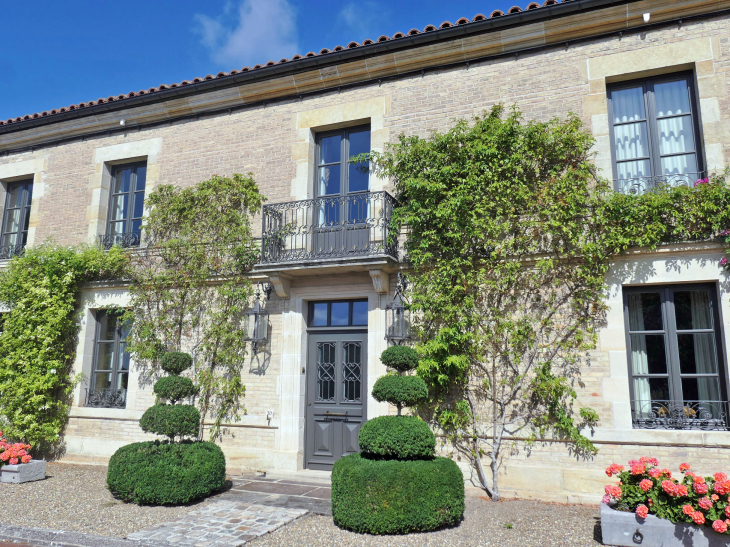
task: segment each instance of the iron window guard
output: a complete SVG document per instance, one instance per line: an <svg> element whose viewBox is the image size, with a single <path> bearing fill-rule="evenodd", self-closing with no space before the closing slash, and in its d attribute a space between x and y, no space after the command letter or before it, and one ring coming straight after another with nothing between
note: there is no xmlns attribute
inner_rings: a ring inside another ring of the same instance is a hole
<svg viewBox="0 0 730 547"><path fill-rule="evenodd" d="M683 401L671 400L634 400L631 405L632 409L632 422L634 428L643 429L714 430L728 430L728 401L707 401L687 400Z"/></svg>
<svg viewBox="0 0 730 547"><path fill-rule="evenodd" d="M100 246L105 250L109 250L113 245L118 245L124 248L136 247L140 246L141 240L141 234L137 232L128 232L126 233L98 235Z"/></svg>
<svg viewBox="0 0 730 547"><path fill-rule="evenodd" d="M621 179L614 179L614 187L618 192L628 194L640 194L654 189L660 186L694 186L697 181L705 178L704 172L695 172L691 173L662 175Z"/></svg>
<svg viewBox="0 0 730 547"><path fill-rule="evenodd" d="M22 256L26 245L20 244L18 245L12 245L4 246L0 247L0 259L5 260L11 259L16 256Z"/></svg>
<svg viewBox="0 0 730 547"><path fill-rule="evenodd" d="M126 408L126 389L86 389L86 398L85 407L102 408L115 408L122 409Z"/></svg>
<svg viewBox="0 0 730 547"><path fill-rule="evenodd" d="M397 258L397 232L391 225L391 218L396 201L390 194L383 191L340 196L324 197L298 201L264 205L262 210L263 222L261 246L261 263L295 262L314 259L385 255Z"/></svg>

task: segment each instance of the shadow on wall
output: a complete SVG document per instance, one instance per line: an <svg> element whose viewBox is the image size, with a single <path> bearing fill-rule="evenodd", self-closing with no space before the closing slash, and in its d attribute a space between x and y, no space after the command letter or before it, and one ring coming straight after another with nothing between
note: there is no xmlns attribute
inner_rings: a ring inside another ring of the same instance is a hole
<svg viewBox="0 0 730 547"><path fill-rule="evenodd" d="M272 337L272 326L269 324L265 343L259 343L254 350L253 346L251 349L251 355L249 369L249 373L252 374L261 376L265 375L270 365L272 353L271 349Z"/></svg>

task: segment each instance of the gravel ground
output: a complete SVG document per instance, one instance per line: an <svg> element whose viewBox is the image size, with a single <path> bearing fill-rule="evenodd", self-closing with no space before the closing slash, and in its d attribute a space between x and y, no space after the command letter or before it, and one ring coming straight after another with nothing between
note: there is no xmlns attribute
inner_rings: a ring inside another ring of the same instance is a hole
<svg viewBox="0 0 730 547"><path fill-rule="evenodd" d="M358 546L379 547L422 546L445 547L458 546L469 547L484 546L517 547L591 547L601 545L598 515L598 506L586 506L551 504L529 501L511 501L493 502L479 497L478 491L469 491L464 520L459 527L427 533L402 536L367 536L341 530L334 525L330 517L316 516L307 516L287 526L251 542L251 547L275 547L294 546L301 547Z"/></svg>
<svg viewBox="0 0 730 547"><path fill-rule="evenodd" d="M97 466L48 463L45 480L20 484L0 483L0 499L5 500L5 510L0 511L0 523L22 526L56 529L108 536L124 537L128 534L157 523L173 519L186 513L201 503L178 507L140 506L115 500L106 488L106 466Z"/></svg>

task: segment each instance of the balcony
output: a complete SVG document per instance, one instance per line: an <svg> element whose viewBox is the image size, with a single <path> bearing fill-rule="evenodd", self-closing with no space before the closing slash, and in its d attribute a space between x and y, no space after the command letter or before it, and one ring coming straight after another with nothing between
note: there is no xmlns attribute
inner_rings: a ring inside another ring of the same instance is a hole
<svg viewBox="0 0 730 547"><path fill-rule="evenodd" d="M631 402L633 428L644 429L704 430L714 430L723 431L728 430L728 401L697 401L687 400L683 401L671 400L640 400Z"/></svg>
<svg viewBox="0 0 730 547"><path fill-rule="evenodd" d="M261 265L335 261L339 259L387 257L397 260L397 227L390 226L395 200L388 192L380 191L343 196L325 197L263 206L263 224L261 246Z"/></svg>
<svg viewBox="0 0 730 547"><path fill-rule="evenodd" d="M692 173L674 174L620 179L614 180L614 187L617 192L628 194L641 194L654 189L660 186L694 186L697 180L705 178L704 172L696 172Z"/></svg>
<svg viewBox="0 0 730 547"><path fill-rule="evenodd" d="M105 251L116 245L124 248L139 247L141 240L141 232L128 232L126 233L121 233L100 235L98 236L100 245Z"/></svg>

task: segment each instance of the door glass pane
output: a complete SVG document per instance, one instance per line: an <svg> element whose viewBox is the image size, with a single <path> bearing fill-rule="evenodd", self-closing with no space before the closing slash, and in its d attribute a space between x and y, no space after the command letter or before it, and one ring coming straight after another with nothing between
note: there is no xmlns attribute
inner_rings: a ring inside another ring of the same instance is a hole
<svg viewBox="0 0 730 547"><path fill-rule="evenodd" d="M335 396L334 392L335 386L335 352L336 344L333 342L319 342L318 347L317 376L317 401L335 401Z"/></svg>
<svg viewBox="0 0 730 547"><path fill-rule="evenodd" d="M320 140L320 158L319 163L322 164L341 162L341 135L332 135L334 136L325 137Z"/></svg>
<svg viewBox="0 0 730 547"><path fill-rule="evenodd" d="M30 210L31 209L27 207L23 209L24 215L23 226L23 230L26 231L29 229Z"/></svg>
<svg viewBox="0 0 730 547"><path fill-rule="evenodd" d="M348 167L349 192L360 192L369 190L369 167L368 162L362 162L358 163L350 163ZM349 152L351 158L362 153L366 153L370 151L370 131L366 130L349 134Z"/></svg>
<svg viewBox="0 0 730 547"><path fill-rule="evenodd" d="M139 243L139 236L141 233L141 229L142 221L140 220L136 220L132 222L132 228L131 232L137 236L134 241L130 242L133 244L138 245Z"/></svg>
<svg viewBox="0 0 730 547"><path fill-rule="evenodd" d="M126 224L124 220L120 221L111 223L109 233L112 235L119 234L123 234L125 230L125 224Z"/></svg>
<svg viewBox="0 0 730 547"><path fill-rule="evenodd" d="M355 302L352 304L353 308L353 316L352 325L367 325L368 304L367 300L362 302Z"/></svg>
<svg viewBox="0 0 730 547"><path fill-rule="evenodd" d="M633 179L637 178L650 177L651 175L650 164L649 160L643 160L639 161L635 161L619 162L617 165L618 176L619 180Z"/></svg>
<svg viewBox="0 0 730 547"><path fill-rule="evenodd" d="M649 404L652 401L669 401L671 398L669 388L669 383L668 378L634 378L634 400L641 403L641 410L647 411L651 408Z"/></svg>
<svg viewBox="0 0 730 547"><path fill-rule="evenodd" d="M144 193L134 193L134 205L132 218L139 218L143 216L144 200Z"/></svg>
<svg viewBox="0 0 730 547"><path fill-rule="evenodd" d="M33 184L28 184L26 187L26 193L25 204L26 206L30 206L32 201L32 198Z"/></svg>
<svg viewBox="0 0 730 547"><path fill-rule="evenodd" d="M16 232L17 233L4 234L2 242L2 246L14 246L18 244L18 233Z"/></svg>
<svg viewBox="0 0 730 547"><path fill-rule="evenodd" d="M710 377L708 378L682 378L683 401L720 401L719 381L717 377Z"/></svg>
<svg viewBox="0 0 730 547"><path fill-rule="evenodd" d="M94 376L94 384L93 389L100 390L106 389L110 389L112 384L112 372L105 372L103 373L96 373Z"/></svg>
<svg viewBox="0 0 730 547"><path fill-rule="evenodd" d="M349 302L334 302L331 306L331 326L345 326L349 325Z"/></svg>
<svg viewBox="0 0 730 547"><path fill-rule="evenodd" d="M124 193L129 192L132 170L130 167L125 169L117 170L115 174L114 188L113 193Z"/></svg>
<svg viewBox="0 0 730 547"><path fill-rule="evenodd" d="M712 327L709 293L705 290L694 290L690 291L674 291L674 303L676 318L677 330L711 329Z"/></svg>
<svg viewBox="0 0 730 547"><path fill-rule="evenodd" d="M680 368L681 374L713 374L717 373L714 333L700 333L690 334L677 334Z"/></svg>
<svg viewBox="0 0 730 547"><path fill-rule="evenodd" d="M331 165L333 166L320 167L318 177L319 184L318 188L320 196L327 195L340 194L340 165Z"/></svg>
<svg viewBox="0 0 730 547"><path fill-rule="evenodd" d="M343 401L348 402L359 402L361 399L361 375L362 353L361 342L345 342L343 345Z"/></svg>
<svg viewBox="0 0 730 547"><path fill-rule="evenodd" d="M340 224L340 215L341 207L340 198L323 199L319 208L318 218L319 216L318 226L323 227L332 227Z"/></svg>
<svg viewBox="0 0 730 547"><path fill-rule="evenodd" d="M128 373L120 373L118 374L117 385L117 389L122 390L127 390L128 388Z"/></svg>
<svg viewBox="0 0 730 547"><path fill-rule="evenodd" d="M688 173L698 173L695 153L691 154L665 157L661 159L662 175L674 175ZM694 183L695 179L688 182Z"/></svg>
<svg viewBox="0 0 730 547"><path fill-rule="evenodd" d="M650 293L629 293L628 298L629 326L631 331L642 331L663 330L663 322L661 308L661 298L658 292Z"/></svg>
<svg viewBox="0 0 730 547"><path fill-rule="evenodd" d="M667 364L664 335L631 335L631 362L633 374L667 374Z"/></svg>
<svg viewBox="0 0 730 547"><path fill-rule="evenodd" d="M6 210L6 221L4 229L4 232L17 232L20 227L20 209Z"/></svg>
<svg viewBox="0 0 730 547"><path fill-rule="evenodd" d="M22 204L22 185L15 185L10 188L8 192L9 195L8 200L8 207L20 207Z"/></svg>
<svg viewBox="0 0 730 547"><path fill-rule="evenodd" d="M117 316L110 313L100 313L99 322L100 322L99 335L99 340L109 340L113 341L115 339L117 323Z"/></svg>
<svg viewBox="0 0 730 547"><path fill-rule="evenodd" d="M618 160L624 160L645 157L649 156L648 147L648 137L647 133L646 122L637 123L615 126L614 131L614 135L616 151L616 156Z"/></svg>
<svg viewBox="0 0 730 547"><path fill-rule="evenodd" d="M369 208L369 194L352 195L348 196L347 200L348 220L349 223L356 223L363 224L367 222L369 215L368 216Z"/></svg>
<svg viewBox="0 0 730 547"><path fill-rule="evenodd" d="M138 166L136 172L136 178L135 191L144 191L146 182L146 165L142 166Z"/></svg>
<svg viewBox="0 0 730 547"><path fill-rule="evenodd" d="M657 120L660 136L660 154L673 154L688 151L694 151L695 146L694 141L692 125L692 121L690 116L677 117L661 119Z"/></svg>
<svg viewBox="0 0 730 547"><path fill-rule="evenodd" d="M96 367L96 371L111 371L113 366L113 350L114 344L110 342L107 343L101 342L98 345L98 349Z"/></svg>
<svg viewBox="0 0 730 547"><path fill-rule="evenodd" d="M690 113L689 92L686 79L675 81L655 84L654 88L657 116L667 116Z"/></svg>
<svg viewBox="0 0 730 547"><path fill-rule="evenodd" d="M313 306L313 311L312 326L327 326L327 303L315 303Z"/></svg>
<svg viewBox="0 0 730 547"><path fill-rule="evenodd" d="M614 119L614 123L619 123L638 120L646 118L645 114L643 90L642 86L619 90L611 92L611 97Z"/></svg>
<svg viewBox="0 0 730 547"><path fill-rule="evenodd" d="M129 195L127 194L121 194L123 195L112 196L111 213L111 219L114 220L126 219Z"/></svg>

